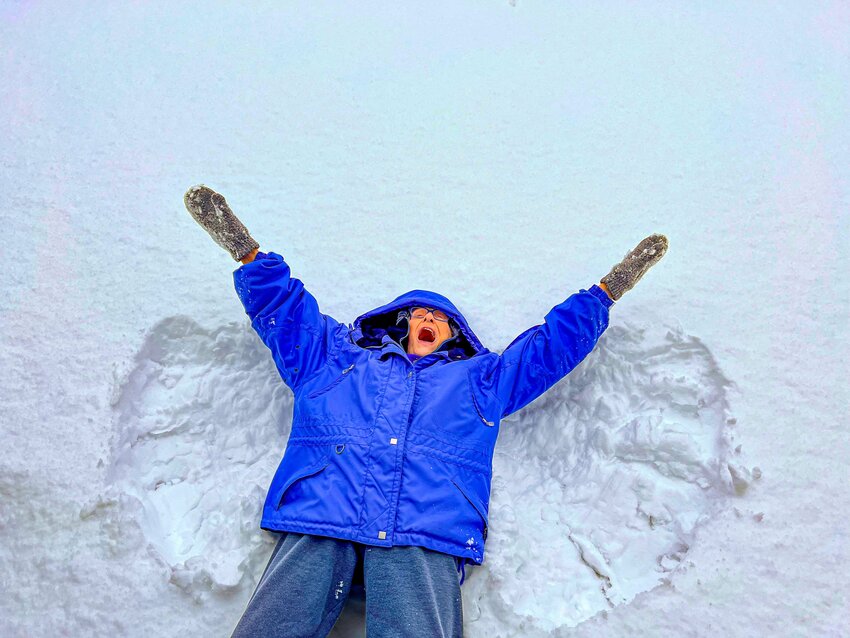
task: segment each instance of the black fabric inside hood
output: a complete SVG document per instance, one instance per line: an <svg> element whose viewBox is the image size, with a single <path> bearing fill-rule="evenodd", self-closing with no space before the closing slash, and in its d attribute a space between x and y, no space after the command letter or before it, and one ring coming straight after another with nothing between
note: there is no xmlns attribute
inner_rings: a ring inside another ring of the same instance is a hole
<svg viewBox="0 0 850 638"><path fill-rule="evenodd" d="M405 350L407 349L407 338L409 327L409 323L406 316L399 317L399 310L395 310L388 312L364 317L359 325L362 334L355 343L365 348L379 346L383 343L383 339L386 334ZM435 352L447 351L451 360L471 358L478 351L460 329L454 319L449 319L457 335L446 340Z"/></svg>

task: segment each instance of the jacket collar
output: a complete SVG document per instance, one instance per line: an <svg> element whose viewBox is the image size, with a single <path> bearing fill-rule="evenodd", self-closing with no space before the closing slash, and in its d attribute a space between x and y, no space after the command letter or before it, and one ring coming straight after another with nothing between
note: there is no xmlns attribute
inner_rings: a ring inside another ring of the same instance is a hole
<svg viewBox="0 0 850 638"><path fill-rule="evenodd" d="M382 339L382 344L377 348L381 350L380 358L385 358L394 352L400 356L408 358L407 353L397 341L388 335L384 335ZM452 349L441 349L426 355L422 356L414 361L415 363L427 357L435 357L452 360L453 359L464 358L461 353L456 353L452 355ZM449 339L446 343L453 340Z"/></svg>

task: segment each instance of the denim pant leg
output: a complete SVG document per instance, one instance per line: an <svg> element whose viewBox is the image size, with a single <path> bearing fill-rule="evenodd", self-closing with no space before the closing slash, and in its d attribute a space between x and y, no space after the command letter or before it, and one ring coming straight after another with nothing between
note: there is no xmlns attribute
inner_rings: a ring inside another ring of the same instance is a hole
<svg viewBox="0 0 850 638"><path fill-rule="evenodd" d="M363 563L366 598L366 632L368 638L457 638L463 635L462 601L456 559L452 556L420 547L396 546L391 548L367 547L364 554Z"/></svg>
<svg viewBox="0 0 850 638"><path fill-rule="evenodd" d="M357 561L357 553L353 542L289 532L281 535L263 574L242 616L233 633L232 638L266 637L285 638L325 638L339 617L350 590L351 580Z"/></svg>

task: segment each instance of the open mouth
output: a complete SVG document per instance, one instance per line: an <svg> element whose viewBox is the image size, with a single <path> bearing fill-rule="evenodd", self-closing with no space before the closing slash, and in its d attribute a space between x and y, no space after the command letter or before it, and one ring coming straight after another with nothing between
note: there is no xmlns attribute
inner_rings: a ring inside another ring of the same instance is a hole
<svg viewBox="0 0 850 638"><path fill-rule="evenodd" d="M421 327L417 336L418 340L422 342L432 343L436 341L437 335L435 330L427 326Z"/></svg>

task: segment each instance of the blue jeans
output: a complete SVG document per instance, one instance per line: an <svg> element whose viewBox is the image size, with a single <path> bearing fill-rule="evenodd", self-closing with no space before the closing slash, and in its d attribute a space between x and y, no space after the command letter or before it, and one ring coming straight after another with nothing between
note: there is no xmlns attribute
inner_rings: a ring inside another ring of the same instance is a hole
<svg viewBox="0 0 850 638"><path fill-rule="evenodd" d="M419 547L399 546L388 548L368 546L351 541L289 532L282 533L260 580L231 638L325 638L334 626L353 586L365 588L367 638L419 638L462 637L462 605L457 562L453 556Z"/></svg>

